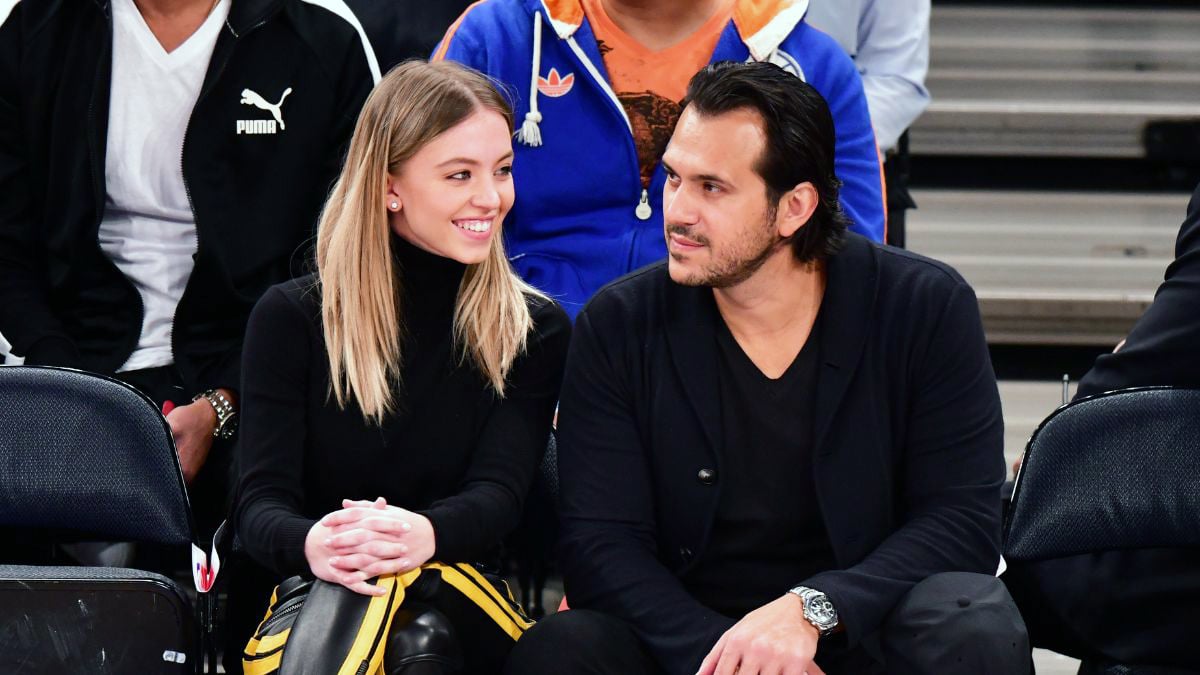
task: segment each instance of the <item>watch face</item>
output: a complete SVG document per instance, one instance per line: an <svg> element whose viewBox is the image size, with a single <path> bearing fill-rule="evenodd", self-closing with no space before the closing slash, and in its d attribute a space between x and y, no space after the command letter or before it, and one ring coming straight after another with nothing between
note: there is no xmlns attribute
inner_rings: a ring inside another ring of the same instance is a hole
<svg viewBox="0 0 1200 675"><path fill-rule="evenodd" d="M234 436L237 430L238 422L238 415L233 414L222 423L219 430L219 437L224 440L229 440Z"/></svg>
<svg viewBox="0 0 1200 675"><path fill-rule="evenodd" d="M836 623L837 619L837 614L832 604L824 594L810 596L805 603L805 614L812 620L818 623L831 625Z"/></svg>

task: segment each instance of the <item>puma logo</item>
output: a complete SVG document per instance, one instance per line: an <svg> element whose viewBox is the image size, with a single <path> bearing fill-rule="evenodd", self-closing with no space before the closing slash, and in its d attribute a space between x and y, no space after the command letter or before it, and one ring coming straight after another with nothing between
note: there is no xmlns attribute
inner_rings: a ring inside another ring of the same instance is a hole
<svg viewBox="0 0 1200 675"><path fill-rule="evenodd" d="M240 104L247 105L272 113L273 120L237 120L237 134L275 134L277 125L278 130L285 130L286 126L282 117L281 107L286 99L292 92L292 88L288 87L282 94L278 103L272 104L254 91L248 88L242 90Z"/></svg>

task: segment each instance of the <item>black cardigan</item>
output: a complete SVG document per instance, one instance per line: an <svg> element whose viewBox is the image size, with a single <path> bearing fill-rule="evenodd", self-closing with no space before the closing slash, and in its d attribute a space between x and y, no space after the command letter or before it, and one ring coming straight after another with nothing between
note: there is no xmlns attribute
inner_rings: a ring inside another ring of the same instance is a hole
<svg viewBox="0 0 1200 675"><path fill-rule="evenodd" d="M436 536L436 560L448 561L484 561L519 520L524 500L545 449L569 340L570 324L564 312L553 302L530 299L535 324L526 349L509 374L505 399L499 399L475 368L461 362L449 334L454 297L464 266L400 243L405 303L402 309L407 334L403 351L401 410L379 427L366 424L356 404L340 411L330 397L328 363L321 330L319 297L312 276L276 286L266 293L250 317L245 346L241 394L242 416L239 446L242 474L237 520L240 537L252 557L284 576L310 572L303 551L306 534L318 518L341 507L342 498L373 499L382 495L391 504L423 513L432 521Z"/></svg>
<svg viewBox="0 0 1200 675"><path fill-rule="evenodd" d="M1175 259L1167 268L1164 281L1158 288L1153 302L1129 333L1122 348L1114 353L1100 356L1091 369L1080 382L1076 396L1081 397L1117 389L1139 386L1170 385L1185 387L1200 387L1200 322L1197 318L1197 310L1200 306L1200 184L1189 202L1186 216L1177 238Z"/></svg>
<svg viewBox="0 0 1200 675"><path fill-rule="evenodd" d="M973 292L960 276L945 265L851 235L842 251L831 259L818 336L820 351L812 448L817 496L837 563L836 568L796 581L827 592L838 609L852 645L878 629L895 602L917 582L936 573L955 570L993 574L1000 558L1000 488L1004 475L1002 419L998 393ZM686 592L679 579L704 555L720 492L724 447L717 383L715 334L719 317L706 289L676 286L661 263L618 280L599 292L577 318L561 396L558 436L563 526L561 550L567 593L573 607L597 609L627 620L669 673L694 673L702 657L736 620L707 609ZM763 480L789 480L788 476L763 476Z"/></svg>

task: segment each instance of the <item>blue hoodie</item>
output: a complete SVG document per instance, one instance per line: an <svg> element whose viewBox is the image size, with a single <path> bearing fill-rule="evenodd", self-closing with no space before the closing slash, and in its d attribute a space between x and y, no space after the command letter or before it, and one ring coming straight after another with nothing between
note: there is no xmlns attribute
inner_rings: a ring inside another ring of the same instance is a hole
<svg viewBox="0 0 1200 675"><path fill-rule="evenodd" d="M510 87L521 128L515 145L514 176L517 200L504 225L505 242L515 268L527 281L553 296L573 318L596 290L616 277L666 257L661 208L665 171L657 166L649 190L642 189L637 152L628 118L611 87L591 28L579 0L481 0L468 8L435 49L433 60L450 59L472 66ZM736 0L732 17L718 41L710 62L766 60L779 64L811 84L828 102L836 127L836 173L843 183L841 202L854 230L876 241L883 241L886 220L881 168L861 80L852 62L833 39L803 22L808 0ZM534 72L539 73L537 87L531 87Z"/></svg>

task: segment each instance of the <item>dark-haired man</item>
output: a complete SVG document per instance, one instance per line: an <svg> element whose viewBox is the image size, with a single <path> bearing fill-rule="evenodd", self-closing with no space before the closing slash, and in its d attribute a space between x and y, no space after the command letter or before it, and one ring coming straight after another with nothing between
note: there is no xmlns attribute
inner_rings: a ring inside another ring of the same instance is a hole
<svg viewBox="0 0 1200 675"><path fill-rule="evenodd" d="M833 121L824 100L811 88L773 65L724 63L704 69L692 80L683 113L663 158L668 177L663 198L668 261L634 273L602 289L578 316L562 391L559 428L563 568L571 610L548 618L519 642L508 667L511 673L806 673L1022 673L1030 661L1023 623L994 573L999 559L999 493L1003 475L1001 411L973 292L956 272L942 264L846 233L834 170Z"/></svg>

